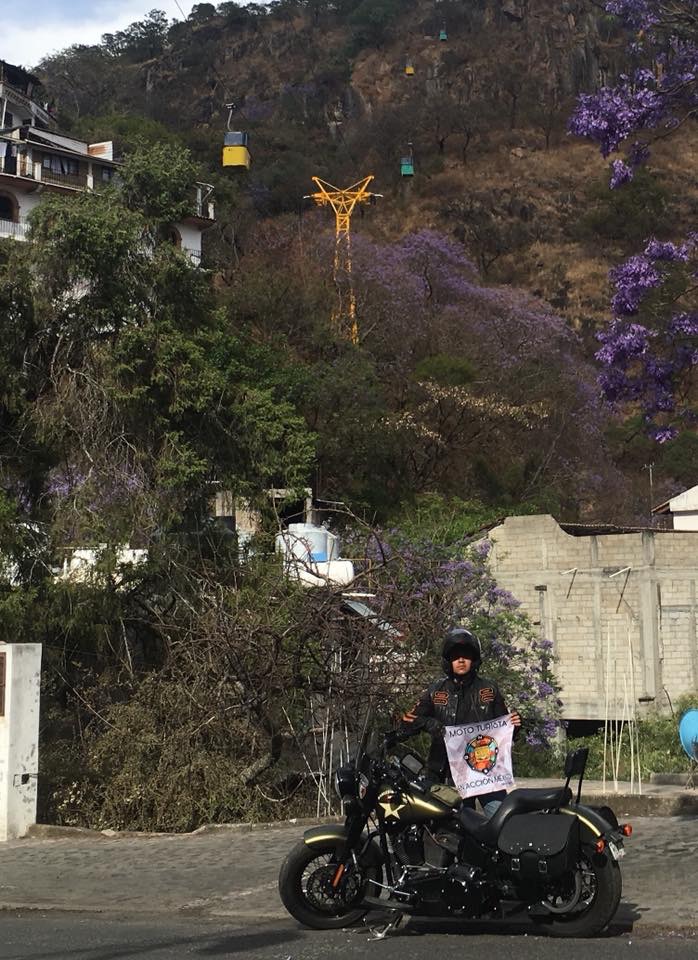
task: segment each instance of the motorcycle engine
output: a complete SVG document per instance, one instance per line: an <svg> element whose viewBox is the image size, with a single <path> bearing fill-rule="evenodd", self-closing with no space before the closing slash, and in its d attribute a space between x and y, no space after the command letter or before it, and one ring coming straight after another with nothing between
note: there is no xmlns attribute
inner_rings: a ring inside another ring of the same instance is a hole
<svg viewBox="0 0 698 960"><path fill-rule="evenodd" d="M422 830L414 824L399 835L394 841L394 848L396 857L402 866L416 866L421 865L425 862L423 837Z"/></svg>
<svg viewBox="0 0 698 960"><path fill-rule="evenodd" d="M460 839L458 835L444 829L437 829L432 832L427 827L424 837L424 858L426 863L432 867L443 868L450 866L454 861L458 852Z"/></svg>

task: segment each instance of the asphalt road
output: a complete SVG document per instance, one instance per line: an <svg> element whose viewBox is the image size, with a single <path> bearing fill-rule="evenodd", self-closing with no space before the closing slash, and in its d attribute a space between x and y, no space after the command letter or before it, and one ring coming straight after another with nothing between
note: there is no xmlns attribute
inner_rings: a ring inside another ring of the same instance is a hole
<svg viewBox="0 0 698 960"><path fill-rule="evenodd" d="M0 911L0 960L174 960L223 957L268 960L344 960L371 958L378 960L420 960L433 955L442 960L461 960L465 957L497 956L497 960L558 960L566 956L579 960L689 960L697 955L698 939L681 936L637 936L616 932L599 939L562 941L510 932L484 933L478 928L456 923L437 925L412 922L407 930L382 941L369 942L369 931L363 927L327 933L303 930L291 921L238 925L162 916L122 919L78 913L34 911Z"/></svg>

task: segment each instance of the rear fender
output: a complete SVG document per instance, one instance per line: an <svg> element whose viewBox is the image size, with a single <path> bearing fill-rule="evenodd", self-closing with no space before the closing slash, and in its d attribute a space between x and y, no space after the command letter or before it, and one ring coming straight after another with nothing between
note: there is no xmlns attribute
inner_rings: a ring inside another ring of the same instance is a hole
<svg viewBox="0 0 698 960"><path fill-rule="evenodd" d="M308 846L325 845L330 841L338 848L345 844L347 836L345 825L341 824L330 824L311 828L305 831L303 839ZM359 858L362 866L382 866L383 858L380 847L376 840L372 839ZM361 839L365 842L365 836Z"/></svg>
<svg viewBox="0 0 698 960"><path fill-rule="evenodd" d="M614 831L614 825L601 814L605 808L597 808L573 803L560 808L560 813L574 816L579 820L582 843L595 843L600 837L608 835Z"/></svg>

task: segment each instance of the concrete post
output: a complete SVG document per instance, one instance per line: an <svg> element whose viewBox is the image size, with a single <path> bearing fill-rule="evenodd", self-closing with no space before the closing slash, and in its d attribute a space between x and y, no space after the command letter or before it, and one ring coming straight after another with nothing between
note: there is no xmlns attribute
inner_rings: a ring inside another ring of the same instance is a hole
<svg viewBox="0 0 698 960"><path fill-rule="evenodd" d="M41 644L0 644L0 842L25 835L28 827L36 821L38 769L38 750L41 656Z"/></svg>

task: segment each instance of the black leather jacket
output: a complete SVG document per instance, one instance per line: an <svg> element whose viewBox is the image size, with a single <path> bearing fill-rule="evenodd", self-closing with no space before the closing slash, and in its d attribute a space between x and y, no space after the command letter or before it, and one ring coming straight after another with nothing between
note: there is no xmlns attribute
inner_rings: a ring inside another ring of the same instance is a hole
<svg viewBox="0 0 698 960"><path fill-rule="evenodd" d="M428 773L436 779L445 780L449 774L449 766L441 730L442 726L485 721L504 715L509 712L497 685L493 680L481 677L475 671L471 671L461 679L450 676L443 676L428 687L417 702L401 719L400 734L417 734L426 729L433 736L427 763Z"/></svg>

